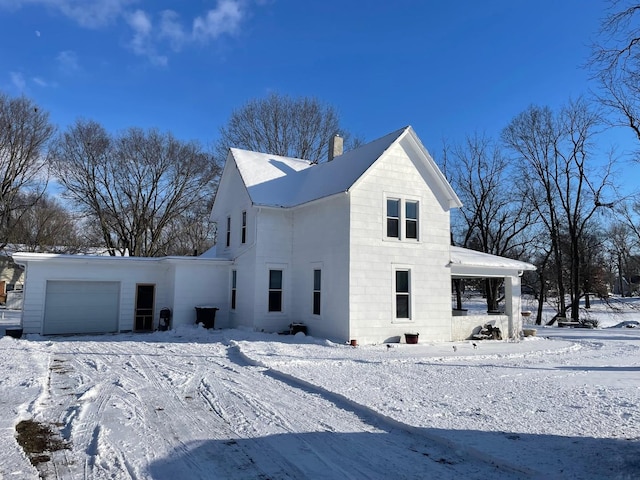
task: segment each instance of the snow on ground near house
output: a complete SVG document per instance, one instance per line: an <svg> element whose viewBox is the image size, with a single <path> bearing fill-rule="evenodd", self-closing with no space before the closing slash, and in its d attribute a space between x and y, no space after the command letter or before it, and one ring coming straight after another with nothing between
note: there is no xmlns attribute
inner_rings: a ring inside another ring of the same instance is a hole
<svg viewBox="0 0 640 480"><path fill-rule="evenodd" d="M482 479L491 478L640 479L640 328L574 329L537 326L537 335L518 342L483 341L475 349L470 342L408 345L403 344L350 347L308 337L270 335L238 330L207 331L200 327L185 327L169 332L57 338L34 336L19 340L8 337L0 338L0 479L39 479L39 475L14 440L16 422L27 418L54 424L72 448L54 453L52 461L42 465L43 478L190 479L240 479L395 478ZM590 315L606 326L640 320L640 299L614 314L604 312L597 304Z"/></svg>

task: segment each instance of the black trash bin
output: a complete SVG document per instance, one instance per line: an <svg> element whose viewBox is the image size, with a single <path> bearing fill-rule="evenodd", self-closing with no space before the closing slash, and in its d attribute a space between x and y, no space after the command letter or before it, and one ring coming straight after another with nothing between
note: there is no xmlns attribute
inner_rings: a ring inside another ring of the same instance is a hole
<svg viewBox="0 0 640 480"><path fill-rule="evenodd" d="M160 310L160 317L159 321L158 330L162 331L166 331L170 329L171 317L171 309L166 307Z"/></svg>
<svg viewBox="0 0 640 480"><path fill-rule="evenodd" d="M216 312L220 309L212 306L195 306L196 314L196 324L202 323L205 328L210 329L214 327Z"/></svg>

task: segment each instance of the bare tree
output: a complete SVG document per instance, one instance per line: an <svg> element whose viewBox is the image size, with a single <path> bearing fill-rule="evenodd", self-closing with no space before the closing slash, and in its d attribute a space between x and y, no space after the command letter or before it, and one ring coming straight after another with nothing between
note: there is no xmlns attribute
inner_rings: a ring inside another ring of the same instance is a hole
<svg viewBox="0 0 640 480"><path fill-rule="evenodd" d="M9 237L10 243L19 244L21 249L28 251L34 251L62 253L75 253L85 250L86 247L78 234L75 220L70 213L59 202L49 195L45 194L41 196L35 194L31 194L34 198L19 199L19 203L29 207L22 207L22 211L18 215Z"/></svg>
<svg viewBox="0 0 640 480"><path fill-rule="evenodd" d="M601 102L610 112L614 113L614 124L629 127L640 141L640 4L626 0L611 0L608 13L603 20L598 42L593 45L592 56L589 64L599 82L600 88L598 97Z"/></svg>
<svg viewBox="0 0 640 480"><path fill-rule="evenodd" d="M19 215L35 203L45 190L48 176L47 165L43 158L43 152L55 129L50 122L48 113L41 110L30 100L25 97L11 98L0 91L0 248L6 246L10 233L19 219Z"/></svg>
<svg viewBox="0 0 640 480"><path fill-rule="evenodd" d="M454 146L446 155L447 173L464 206L458 212L460 220L453 237L461 246L496 255L514 258L521 258L528 240L524 233L535 220L535 211L517 190L517 186L511 180L513 170L508 159L497 145L485 137L476 135L466 138L465 144ZM488 310L498 310L500 280L487 278L485 284Z"/></svg>
<svg viewBox="0 0 640 480"><path fill-rule="evenodd" d="M109 251L136 256L159 256L171 253L171 237L181 234L172 228L192 211L202 211L202 204L209 205L213 196L214 183L219 171L210 154L205 153L197 143L179 141L170 134L133 128L113 137L97 122L79 120L56 140L50 152L52 161L58 172L65 196L72 200L94 223Z"/></svg>
<svg viewBox="0 0 640 480"><path fill-rule="evenodd" d="M569 293L572 319L579 320L579 302L583 284L581 280L582 266L580 239L590 228L596 212L614 205L605 199L610 192L611 159L599 172L594 165L595 159L590 150L595 130L601 119L583 99L570 103L556 115L549 108L533 106L513 119L503 132L503 141L514 152L516 161L520 163L522 180L528 187L528 200L539 214L549 236L557 283L560 315L564 315L567 309L564 298ZM569 275L568 290L565 285L564 271ZM568 243L567 254L569 258L565 258L564 237Z"/></svg>
<svg viewBox="0 0 640 480"><path fill-rule="evenodd" d="M362 142L358 139L354 139L340 127L339 115L336 109L313 98L306 97L294 98L273 93L263 99L252 99L238 109L233 111L226 125L220 128L220 136L215 146L216 160L223 162L230 147L241 148L271 154L305 159L315 162L327 160L329 140L336 134L342 135L348 148L356 146Z"/></svg>

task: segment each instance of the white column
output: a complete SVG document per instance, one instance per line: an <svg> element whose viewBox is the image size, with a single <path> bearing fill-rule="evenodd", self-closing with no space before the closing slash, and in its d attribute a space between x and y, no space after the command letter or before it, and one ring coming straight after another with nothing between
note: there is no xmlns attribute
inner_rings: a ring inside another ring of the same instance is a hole
<svg viewBox="0 0 640 480"><path fill-rule="evenodd" d="M521 302L521 280L519 276L509 276L504 278L505 290L505 313L509 316L508 333L508 338L513 340L519 338L522 331Z"/></svg>

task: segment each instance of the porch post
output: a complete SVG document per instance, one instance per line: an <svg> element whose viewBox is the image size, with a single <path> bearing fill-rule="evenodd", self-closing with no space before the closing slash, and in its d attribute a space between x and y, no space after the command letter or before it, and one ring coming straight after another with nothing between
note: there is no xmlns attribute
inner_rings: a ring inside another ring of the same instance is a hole
<svg viewBox="0 0 640 480"><path fill-rule="evenodd" d="M508 326L508 339L518 339L522 330L521 305L521 280L519 276L508 276L504 278L505 290L505 314L509 317Z"/></svg>

